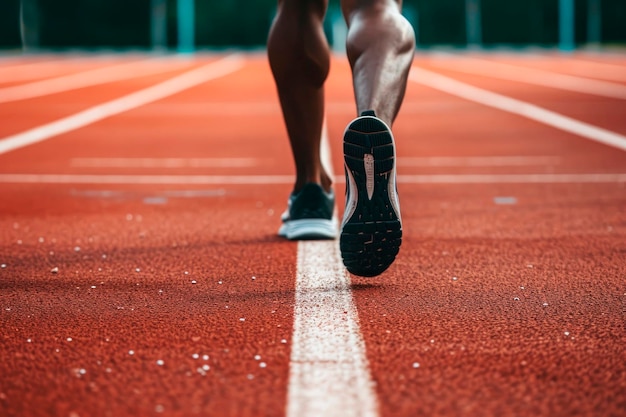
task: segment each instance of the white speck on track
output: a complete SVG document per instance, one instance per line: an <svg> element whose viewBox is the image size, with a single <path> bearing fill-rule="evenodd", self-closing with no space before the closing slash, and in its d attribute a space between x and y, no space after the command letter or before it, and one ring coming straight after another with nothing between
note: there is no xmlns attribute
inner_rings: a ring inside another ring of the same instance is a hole
<svg viewBox="0 0 626 417"><path fill-rule="evenodd" d="M297 417L319 416L366 417L378 415L378 404L366 356L365 344L360 331L358 317L350 289L350 279L341 262L337 241L300 241L298 247L295 311L286 417Z"/></svg>

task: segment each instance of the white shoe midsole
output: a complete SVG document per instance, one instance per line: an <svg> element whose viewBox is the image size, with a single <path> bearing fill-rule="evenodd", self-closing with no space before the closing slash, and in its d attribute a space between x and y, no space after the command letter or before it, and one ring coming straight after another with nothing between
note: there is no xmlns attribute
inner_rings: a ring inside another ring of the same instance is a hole
<svg viewBox="0 0 626 417"><path fill-rule="evenodd" d="M330 220L324 219L304 219L287 221L281 226L278 232L279 236L285 237L291 240L305 238L336 238L337 234L337 221L334 217Z"/></svg>

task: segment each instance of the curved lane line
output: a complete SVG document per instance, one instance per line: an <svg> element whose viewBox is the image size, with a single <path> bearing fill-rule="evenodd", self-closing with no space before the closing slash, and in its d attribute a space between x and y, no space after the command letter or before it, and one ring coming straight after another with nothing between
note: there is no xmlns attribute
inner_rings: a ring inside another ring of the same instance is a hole
<svg viewBox="0 0 626 417"><path fill-rule="evenodd" d="M168 61L159 57L107 66L76 73L4 88L0 88L0 103L19 101L92 86L142 77L176 70L192 64L188 61Z"/></svg>
<svg viewBox="0 0 626 417"><path fill-rule="evenodd" d="M104 119L167 97L198 85L213 79L225 76L241 68L244 64L244 58L238 54L231 54L217 61L189 71L165 81L147 88L90 108L75 114L21 133L0 139L0 155L4 153L43 141L64 133L72 131Z"/></svg>
<svg viewBox="0 0 626 417"><path fill-rule="evenodd" d="M559 62L564 64L562 71L574 75L620 82L626 82L626 67L608 62L589 61L575 57L568 57L566 62ZM596 58L598 56L581 54L580 57L584 58L586 56L592 59ZM537 55L527 55L527 57L536 59ZM606 56L606 51L602 55Z"/></svg>
<svg viewBox="0 0 626 417"><path fill-rule="evenodd" d="M146 54L98 54L94 55L74 54L55 54L50 56L38 55L41 58L46 58L42 61L31 61L13 64L0 62L0 82L5 83L19 82L37 79L44 79L50 77L63 75L75 69L75 65L92 64L101 66L106 65L111 65L126 61L145 58Z"/></svg>
<svg viewBox="0 0 626 417"><path fill-rule="evenodd" d="M580 93L618 99L626 100L626 85L610 82L557 73L549 71L471 57L443 54L438 54L429 60L429 64L448 70L494 78L536 85Z"/></svg>
<svg viewBox="0 0 626 417"><path fill-rule="evenodd" d="M409 78L413 82L448 93L455 96L501 110L522 116L573 134L607 145L612 146L621 150L626 150L626 136L568 117L532 104L473 86L413 65Z"/></svg>

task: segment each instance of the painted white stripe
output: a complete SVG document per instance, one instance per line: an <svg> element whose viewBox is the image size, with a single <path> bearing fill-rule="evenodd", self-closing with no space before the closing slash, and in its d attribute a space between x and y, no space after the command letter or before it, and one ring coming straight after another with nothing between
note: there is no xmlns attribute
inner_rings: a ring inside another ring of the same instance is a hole
<svg viewBox="0 0 626 417"><path fill-rule="evenodd" d="M255 158L73 158L70 163L72 167L95 168L234 168L253 167L259 165L259 159Z"/></svg>
<svg viewBox="0 0 626 417"><path fill-rule="evenodd" d="M613 81L622 82L626 82L626 67L614 64L583 60L579 59L567 58L566 62L558 61L553 58L555 57L546 57L547 62L552 63L556 63L561 62L558 68L562 67L564 72L571 74L593 78L598 78Z"/></svg>
<svg viewBox="0 0 626 417"><path fill-rule="evenodd" d="M495 167L518 166L551 166L560 164L562 158L551 156L477 156L475 157L399 157L397 161L399 166L424 167Z"/></svg>
<svg viewBox="0 0 626 417"><path fill-rule="evenodd" d="M602 53L588 57L596 60L594 61L583 59L587 54L583 53L578 53L566 56L553 54L519 53L504 53L500 52L496 54L478 54L478 56L486 56L497 59L504 59L510 62L519 62L521 66L528 65L537 65L547 70L560 73L564 73L577 76L621 82L626 81L626 67L606 62L598 62L597 59L605 60L611 56L606 53ZM477 56L475 55L469 54L469 56ZM438 55L438 52L432 55Z"/></svg>
<svg viewBox="0 0 626 417"><path fill-rule="evenodd" d="M0 103L4 103L38 97L108 83L142 77L171 71L190 66L190 61L164 61L161 57L134 62L127 62L115 65L103 67L81 72L10 87L0 88Z"/></svg>
<svg viewBox="0 0 626 417"><path fill-rule="evenodd" d="M21 63L14 65L0 67L0 83L27 81L25 80L39 79L57 75L71 71L76 64L82 64L86 62L96 62L104 64L115 62L119 62L119 56L105 55L106 56L88 57L63 56L61 57L57 56L51 57L48 60L42 61Z"/></svg>
<svg viewBox="0 0 626 417"><path fill-rule="evenodd" d="M443 56L440 54L435 56L428 62L438 67L459 72L479 75L494 78L525 83L593 95L626 100L626 85L568 75L527 67L518 66L500 62L452 55L448 58L436 59Z"/></svg>
<svg viewBox="0 0 626 417"><path fill-rule="evenodd" d="M7 63L8 65L3 64L0 68L0 82L4 83L9 82L23 81L28 79L45 77L50 74L57 74L67 70L67 67L61 65L63 61L55 60L45 60L47 61L29 62Z"/></svg>
<svg viewBox="0 0 626 417"><path fill-rule="evenodd" d="M529 103L502 95L464 83L418 67L413 66L409 77L411 81L475 102L525 117L570 133L607 145L615 147L622 150L626 150L626 136L601 128L574 119Z"/></svg>
<svg viewBox="0 0 626 417"><path fill-rule="evenodd" d="M147 185L173 185L177 184L182 185L227 184L240 185L293 184L294 179L292 175L250 175L228 176L193 175L82 175L59 174L0 174L0 183L22 183L45 184L124 184Z"/></svg>
<svg viewBox="0 0 626 417"><path fill-rule="evenodd" d="M440 68L468 74L475 74L492 78L498 78L503 80L519 82L581 93L626 100L626 85L619 84L568 75L527 67L522 67L495 61L491 61L475 58L454 56L454 59L433 59L429 62Z"/></svg>
<svg viewBox="0 0 626 417"><path fill-rule="evenodd" d="M233 54L217 61L192 70L155 85L119 98L96 106L56 121L0 140L0 154L46 140L58 135L75 130L101 120L167 97L213 79L227 75L241 68L244 61L241 55Z"/></svg>
<svg viewBox="0 0 626 417"><path fill-rule="evenodd" d="M600 174L481 174L437 175L402 175L398 176L398 181L402 183L417 184L526 184L570 183L572 184L583 183L622 183L626 182L626 174L614 173Z"/></svg>
<svg viewBox="0 0 626 417"><path fill-rule="evenodd" d="M162 185L207 185L211 184L238 185L258 185L293 184L294 180L293 175L201 175L91 175L69 174L8 174L0 174L0 183L27 184L93 184ZM459 174L423 175L398 175L398 182L408 184L487 184L510 183L530 184L535 183L621 183L626 182L626 173L582 173L580 174ZM342 174L334 177L334 183L345 183L345 178Z"/></svg>
<svg viewBox="0 0 626 417"><path fill-rule="evenodd" d="M286 417L375 417L379 414L377 400L365 352L365 344L359 329L358 315L350 291L350 279L341 262L337 241L300 241L298 245L294 329L292 345Z"/></svg>

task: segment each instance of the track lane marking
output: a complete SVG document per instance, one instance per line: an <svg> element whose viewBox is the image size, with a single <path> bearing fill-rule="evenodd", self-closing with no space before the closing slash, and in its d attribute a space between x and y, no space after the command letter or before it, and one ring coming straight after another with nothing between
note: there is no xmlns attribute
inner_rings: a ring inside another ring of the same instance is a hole
<svg viewBox="0 0 626 417"><path fill-rule="evenodd" d="M408 184L539 184L562 183L576 184L579 183L622 183L626 182L626 174L618 173L593 173L589 174L459 174L423 175L398 175L398 182Z"/></svg>
<svg viewBox="0 0 626 417"><path fill-rule="evenodd" d="M626 85L568 75L545 70L471 57L440 53L432 56L429 63L438 67L453 71L518 82L575 92L612 98L626 100Z"/></svg>
<svg viewBox="0 0 626 417"><path fill-rule="evenodd" d="M600 78L605 80L622 82L626 82L626 67L605 62L590 61L568 57L566 61L550 59L549 63L556 63L565 64L563 72L567 72L571 74L595 78ZM586 55L591 58L595 58L593 56Z"/></svg>
<svg viewBox="0 0 626 417"><path fill-rule="evenodd" d="M114 55L108 55L92 57L82 56L57 56L50 57L44 61L19 63L10 66L4 65L0 65L0 82L4 83L24 81L58 75L69 70L73 70L72 65L97 63L104 64L114 64L120 62L120 56ZM124 59L137 58L134 56L128 57L123 55Z"/></svg>
<svg viewBox="0 0 626 417"><path fill-rule="evenodd" d="M499 167L522 166L535 166L558 165L561 161L561 157L549 156L485 156L463 157L450 157L432 156L430 157L398 157L397 162L399 166L423 167Z"/></svg>
<svg viewBox="0 0 626 417"><path fill-rule="evenodd" d="M410 81L468 100L511 113L516 114L552 127L607 145L612 146L621 150L626 150L626 136L583 122L523 101L515 99L456 80L419 67L414 65L409 76Z"/></svg>
<svg viewBox="0 0 626 417"><path fill-rule="evenodd" d="M256 158L246 158L243 157L239 158L72 158L70 164L72 167L93 168L241 168L258 166L260 160Z"/></svg>
<svg viewBox="0 0 626 417"><path fill-rule="evenodd" d="M231 54L219 60L189 71L152 86L90 108L75 114L21 133L0 139L0 154L31 145L80 128L104 119L164 98L211 80L227 75L241 68L244 64L244 58L238 54Z"/></svg>
<svg viewBox="0 0 626 417"><path fill-rule="evenodd" d="M0 183L9 184L92 184L149 185L206 185L211 184L254 185L293 184L294 179L293 175L124 175L38 174L6 173L0 175ZM486 184L515 183L523 184L542 183L622 183L626 182L626 173L565 173L561 174L448 174L398 175L398 182L405 184ZM334 176L334 182L339 184L345 181L344 175Z"/></svg>
<svg viewBox="0 0 626 417"><path fill-rule="evenodd" d="M583 52L568 56L550 54L520 53L477 54L471 53L467 56L487 56L495 60L503 60L518 62L522 64L537 63L541 65L545 70L566 74L611 81L626 82L626 67L618 64L607 62L606 59L610 59L611 55L607 52L595 53L587 53ZM583 58L598 59L604 59L604 63L596 60L591 61Z"/></svg>
<svg viewBox="0 0 626 417"><path fill-rule="evenodd" d="M254 167L260 165L260 159L256 158L153 158L146 157L134 158L117 157L104 158L77 157L71 159L70 166L81 168L162 168L166 169L183 168L237 168ZM464 157L443 157L434 156L430 157L401 157L397 158L399 166L419 167L496 167L519 166L553 166L561 163L561 158L552 156L486 156ZM322 162L328 173L332 172L330 161L326 160ZM328 147L328 139L322 142L322 147Z"/></svg>
<svg viewBox="0 0 626 417"><path fill-rule="evenodd" d="M171 184L234 184L251 185L286 184L293 183L294 178L293 175L240 175L236 176L204 175L102 175L42 174L0 174L0 183L63 184L127 184L148 185Z"/></svg>
<svg viewBox="0 0 626 417"><path fill-rule="evenodd" d="M154 75L170 71L174 71L192 65L191 61L166 60L160 57L130 62L119 63L114 65L92 69L80 72L9 87L0 88L0 103L10 102L29 99L98 85Z"/></svg>
<svg viewBox="0 0 626 417"><path fill-rule="evenodd" d="M365 353L365 343L359 328L358 314L351 295L350 279L341 262L337 240L325 241L302 241L298 243L295 311L286 417L335 417L378 417L378 404Z"/></svg>

